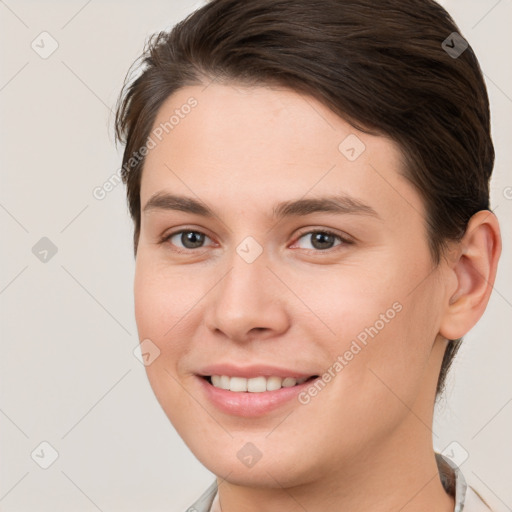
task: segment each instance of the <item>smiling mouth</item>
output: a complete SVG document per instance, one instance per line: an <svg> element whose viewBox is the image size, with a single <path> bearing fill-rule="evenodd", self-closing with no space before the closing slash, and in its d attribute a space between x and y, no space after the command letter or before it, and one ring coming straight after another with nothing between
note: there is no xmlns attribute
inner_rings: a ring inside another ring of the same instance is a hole
<svg viewBox="0 0 512 512"><path fill-rule="evenodd" d="M239 393L261 393L269 391L275 391L284 388L297 386L314 379L318 378L318 375L297 379L292 377L287 377L283 378L276 376L264 377L266 376L259 376L251 378L237 377L232 377L223 375L202 376L209 384L216 388Z"/></svg>

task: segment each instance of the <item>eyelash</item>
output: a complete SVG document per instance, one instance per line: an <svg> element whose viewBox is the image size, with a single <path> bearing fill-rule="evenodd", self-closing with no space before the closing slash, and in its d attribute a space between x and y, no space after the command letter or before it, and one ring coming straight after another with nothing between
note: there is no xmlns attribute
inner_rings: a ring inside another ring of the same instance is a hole
<svg viewBox="0 0 512 512"><path fill-rule="evenodd" d="M320 249L303 249L304 251L318 253L330 253L341 246L352 245L354 241L328 229L317 229L313 230L305 231L296 236L293 244L296 244L300 239L306 235L311 235L317 233L319 233L337 238L340 242L340 243L330 248L322 250ZM208 235L198 230L192 229L180 229L182 230L175 231L162 237L158 243L163 244L170 241L170 239L176 235L189 232L199 234L211 239ZM204 249L204 247L200 247L195 249L177 248L173 244L169 244L174 246L173 251L182 254L191 253L198 250Z"/></svg>

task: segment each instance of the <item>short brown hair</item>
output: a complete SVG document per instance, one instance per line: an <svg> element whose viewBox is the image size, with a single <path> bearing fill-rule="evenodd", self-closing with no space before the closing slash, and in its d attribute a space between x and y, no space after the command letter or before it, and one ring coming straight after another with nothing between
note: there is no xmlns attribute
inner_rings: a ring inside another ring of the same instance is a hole
<svg viewBox="0 0 512 512"><path fill-rule="evenodd" d="M126 144L123 158L122 177L127 186L128 205L134 222L134 251L136 255L140 229L140 186L144 160L138 153L146 143L159 108L169 96L184 86L204 83L208 80L232 81L250 85L279 85L313 96L361 131L388 136L397 142L403 153L406 166L405 175L421 195L427 210L426 223L433 262L438 265L447 241L462 239L471 216L478 211L489 209L489 182L494 162L494 150L490 134L489 102L481 70L474 53L447 12L432 0L213 0L170 30L154 34L148 41L140 61L141 74L134 80L127 78L118 102L116 117L116 138ZM435 394L442 392L447 371L461 343L460 339L448 343Z"/></svg>

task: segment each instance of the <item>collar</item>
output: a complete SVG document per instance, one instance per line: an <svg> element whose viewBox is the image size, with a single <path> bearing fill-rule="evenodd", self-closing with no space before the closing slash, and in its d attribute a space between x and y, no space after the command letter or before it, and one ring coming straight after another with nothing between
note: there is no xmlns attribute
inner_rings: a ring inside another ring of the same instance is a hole
<svg viewBox="0 0 512 512"><path fill-rule="evenodd" d="M442 484L446 492L455 499L455 505L454 512L492 512L489 506L476 490L468 485L459 467L450 459L438 453L435 453L436 460Z"/></svg>

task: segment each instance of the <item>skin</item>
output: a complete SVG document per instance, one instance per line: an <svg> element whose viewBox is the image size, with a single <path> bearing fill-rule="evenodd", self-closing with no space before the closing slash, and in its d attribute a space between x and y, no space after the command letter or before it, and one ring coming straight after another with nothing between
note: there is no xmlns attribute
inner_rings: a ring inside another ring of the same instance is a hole
<svg viewBox="0 0 512 512"><path fill-rule="evenodd" d="M140 189L142 208L153 195L162 191L199 199L216 213L212 219L181 211L155 209L143 212L135 275L135 311L140 340L151 339L161 354L145 369L159 403L191 451L218 479L220 503L224 512L349 510L356 511L453 511L454 501L442 489L434 457L431 429L436 386L446 339L461 337L475 324L485 309L494 280L501 244L497 220L491 212L478 212L471 220L463 242L451 245L440 266L434 267L428 246L423 203L419 194L405 178L400 149L389 138L361 133L316 100L287 89L215 84L185 87L168 98L159 111L154 126L164 122L192 96L199 102L147 155ZM352 341L398 301L403 309L305 406L294 400L259 418L241 418L218 411L204 396L195 373L207 363L275 364L312 375L324 372L349 348ZM279 201L326 196L335 193L349 195L372 207L378 214L315 212L309 215L272 219L272 207ZM349 161L337 147L350 133L358 136L367 148L355 161ZM183 229L207 234L202 248L186 248L178 235L161 243L162 237ZM250 235L262 246L262 254L250 265L236 253L237 246ZM316 249L310 232L325 229L352 240L352 244L333 238L332 248ZM249 441L263 454L251 469L240 462L236 453Z"/></svg>

